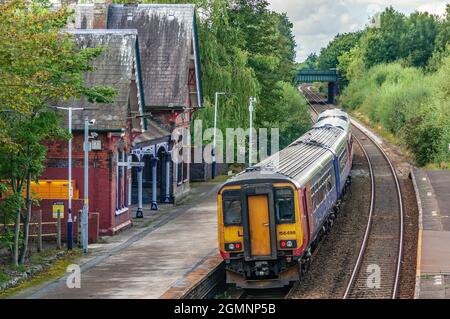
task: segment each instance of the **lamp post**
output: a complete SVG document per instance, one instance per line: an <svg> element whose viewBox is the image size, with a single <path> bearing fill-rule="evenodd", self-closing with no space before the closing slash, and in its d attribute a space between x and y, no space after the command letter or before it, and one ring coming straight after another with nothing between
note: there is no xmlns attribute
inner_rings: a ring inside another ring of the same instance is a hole
<svg viewBox="0 0 450 319"><path fill-rule="evenodd" d="M256 98L252 97L250 97L249 111L250 115L250 123L249 142L249 167L253 166L252 165L252 148L253 138L252 134L253 124L253 103L256 102Z"/></svg>
<svg viewBox="0 0 450 319"><path fill-rule="evenodd" d="M68 180L69 184L68 189L68 208L67 231L67 249L72 251L73 245L73 231L72 208L72 199L73 195L72 182L72 110L82 110L85 108L63 107L56 107L57 109L68 110L68 128L70 136L68 143Z"/></svg>
<svg viewBox="0 0 450 319"><path fill-rule="evenodd" d="M215 95L215 99L214 118L214 135L213 140L212 159L212 179L216 178L215 177L216 171L216 159L215 155L216 143L217 120L218 104L218 99L219 95L224 95L227 93L223 92L216 92Z"/></svg>
<svg viewBox="0 0 450 319"><path fill-rule="evenodd" d="M88 252L88 224L89 202L89 197L88 187L89 183L88 179L89 161L89 153L90 149L89 138L90 138L89 133L89 125L94 125L97 120L93 119L89 120L86 115L84 126L84 200L82 220L82 238L83 252L86 253Z"/></svg>

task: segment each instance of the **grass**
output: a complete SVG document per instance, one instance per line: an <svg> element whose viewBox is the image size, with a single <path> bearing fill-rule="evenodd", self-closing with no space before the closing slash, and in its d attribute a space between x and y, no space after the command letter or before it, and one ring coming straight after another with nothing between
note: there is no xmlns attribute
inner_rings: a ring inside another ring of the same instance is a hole
<svg viewBox="0 0 450 319"><path fill-rule="evenodd" d="M439 164L433 163L426 164L424 168L428 170L450 170L450 162L443 162Z"/></svg>
<svg viewBox="0 0 450 319"><path fill-rule="evenodd" d="M10 280L11 277L7 274L2 271L0 271L0 284L2 284Z"/></svg>
<svg viewBox="0 0 450 319"><path fill-rule="evenodd" d="M19 265L11 265L10 267L13 271L20 272L25 272L27 270L27 266L25 265L21 264Z"/></svg>
<svg viewBox="0 0 450 319"><path fill-rule="evenodd" d="M24 290L41 284L48 281L53 280L62 276L66 273L67 266L73 263L77 258L81 257L82 253L80 249L76 248L72 251L67 253L66 255L52 263L51 267L36 274L30 279L23 282L17 286L0 293L0 299L7 298L16 294ZM45 261L45 256L49 257L52 251L46 251L48 252L38 253L30 258L30 262L34 264ZM4 273L0 272L0 283L3 277L4 281L9 280ZM19 265L22 266L26 268L26 265Z"/></svg>
<svg viewBox="0 0 450 319"><path fill-rule="evenodd" d="M379 136L380 136L389 143L398 146L402 154L406 156L410 161L415 163L414 157L413 155L400 140L399 138L391 133L384 129L382 125L371 122L369 118L364 114L360 112L356 111L351 111L350 114L353 117L369 128Z"/></svg>

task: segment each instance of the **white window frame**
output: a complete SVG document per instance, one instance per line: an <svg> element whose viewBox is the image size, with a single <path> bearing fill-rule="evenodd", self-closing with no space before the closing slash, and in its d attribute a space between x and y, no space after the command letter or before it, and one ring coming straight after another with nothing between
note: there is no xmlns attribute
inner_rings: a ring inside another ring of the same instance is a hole
<svg viewBox="0 0 450 319"><path fill-rule="evenodd" d="M116 204L115 215L117 216L126 212L129 210L127 205L124 203L126 203L125 194L125 181L127 174L127 170L125 170L125 166L128 166L128 164L125 160L125 151L123 150L124 151L117 150L116 157ZM121 168L122 175L122 179L119 186L119 170ZM120 192L120 196L122 196L122 207L119 207L119 190ZM122 159L122 161L119 160Z"/></svg>

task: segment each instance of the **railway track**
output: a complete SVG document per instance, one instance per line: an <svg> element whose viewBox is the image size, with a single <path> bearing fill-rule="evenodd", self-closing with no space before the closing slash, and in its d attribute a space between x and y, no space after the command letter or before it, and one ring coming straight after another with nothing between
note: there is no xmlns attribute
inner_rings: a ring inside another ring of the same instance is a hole
<svg viewBox="0 0 450 319"><path fill-rule="evenodd" d="M395 170L388 156L369 133L364 131L356 122L352 120L352 130L354 139L361 147L368 162L371 179L371 201L368 222L357 260L353 268L351 277L347 285L343 298L396 298L398 292L403 246L403 206L401 190ZM316 115L330 106L307 85L302 90L311 108Z"/></svg>

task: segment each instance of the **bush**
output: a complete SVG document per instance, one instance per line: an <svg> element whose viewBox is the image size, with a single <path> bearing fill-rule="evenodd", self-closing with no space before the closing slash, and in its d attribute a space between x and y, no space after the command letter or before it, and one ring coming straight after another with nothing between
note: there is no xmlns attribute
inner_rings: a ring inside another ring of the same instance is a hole
<svg viewBox="0 0 450 319"><path fill-rule="evenodd" d="M342 95L341 100L345 108L353 110L357 109L367 115L372 122L380 124L388 131L398 137L413 153L418 164L423 165L431 162L448 161L449 157L448 146L450 139L449 101L450 91L450 83L448 75L450 71L450 58L443 63L439 72L427 76L418 68L404 67L398 63L376 65L367 72L368 76L350 82Z"/></svg>

